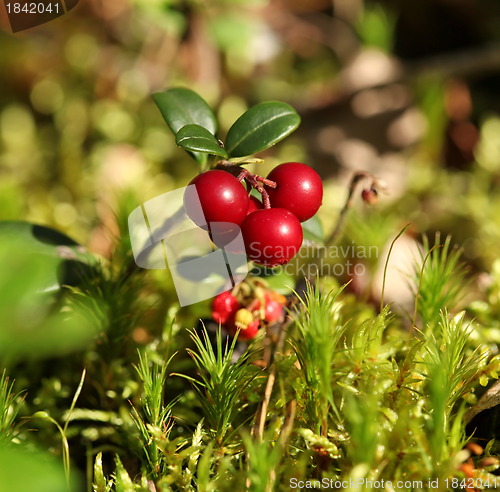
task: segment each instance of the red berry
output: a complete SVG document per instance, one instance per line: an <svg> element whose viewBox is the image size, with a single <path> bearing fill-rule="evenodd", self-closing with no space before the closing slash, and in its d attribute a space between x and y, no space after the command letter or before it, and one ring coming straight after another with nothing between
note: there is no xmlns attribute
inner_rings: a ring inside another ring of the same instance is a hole
<svg viewBox="0 0 500 492"><path fill-rule="evenodd" d="M231 174L222 170L210 170L195 177L189 184L195 186L196 194L192 187L188 186L184 194L184 205L187 215L199 226L206 230L210 229L210 222L220 222L240 225L247 214L249 204L249 200L247 192L243 185Z"/></svg>
<svg viewBox="0 0 500 492"><path fill-rule="evenodd" d="M257 210L259 210L263 208L263 204L262 203L259 199L254 196L250 196L249 199L249 204L248 208L247 215Z"/></svg>
<svg viewBox="0 0 500 492"><path fill-rule="evenodd" d="M260 323L259 325L259 320L255 320L249 325L248 325L246 329L240 329L238 337L239 339L246 340L253 339L257 334L259 329ZM230 335L234 337L237 331L237 327L233 324L225 327Z"/></svg>
<svg viewBox="0 0 500 492"><path fill-rule="evenodd" d="M254 318L251 312L243 308L235 312L230 318L225 326L230 335L235 336L238 329L240 329L238 338L243 339L251 339L255 337L258 331L260 324L259 320Z"/></svg>
<svg viewBox="0 0 500 492"><path fill-rule="evenodd" d="M368 188L362 190L362 197L363 201L370 205L376 205L378 202L378 194L376 189L374 188Z"/></svg>
<svg viewBox="0 0 500 492"><path fill-rule="evenodd" d="M301 246L303 238L303 233L301 225L296 216L289 211L281 208L266 209L258 210L248 215L243 222L241 227L248 258L257 263L266 266L273 266L286 263L297 254Z"/></svg>
<svg viewBox="0 0 500 492"><path fill-rule="evenodd" d="M267 291L264 296L264 313L261 313L261 301L257 298L252 301L246 308L248 310L259 316L263 315L263 319L271 324L281 319L283 312L283 308L281 304L276 299L279 295L273 291Z"/></svg>
<svg viewBox="0 0 500 492"><path fill-rule="evenodd" d="M276 183L276 188L266 187L270 200L271 206L278 208L285 208L297 216L300 222L307 220L313 216L318 210L322 203L323 189L321 178L311 167L301 163L289 162L280 165L273 169L266 178Z"/></svg>
<svg viewBox="0 0 500 492"><path fill-rule="evenodd" d="M281 319L283 312L283 308L277 301L270 299L268 295L266 295L265 312L265 320L269 323L273 323Z"/></svg>
<svg viewBox="0 0 500 492"><path fill-rule="evenodd" d="M212 317L216 323L225 324L231 316L236 313L240 307L239 303L235 296L229 292L223 292L214 298L212 305Z"/></svg>
<svg viewBox="0 0 500 492"><path fill-rule="evenodd" d="M257 334L260 326L259 320L255 320L249 325L248 325L246 329L241 329L239 333L238 338L245 340L253 339Z"/></svg>

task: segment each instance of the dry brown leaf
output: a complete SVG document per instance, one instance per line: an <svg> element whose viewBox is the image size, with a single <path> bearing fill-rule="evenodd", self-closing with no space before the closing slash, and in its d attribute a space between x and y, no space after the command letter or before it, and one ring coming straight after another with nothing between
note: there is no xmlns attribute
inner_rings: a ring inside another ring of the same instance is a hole
<svg viewBox="0 0 500 492"><path fill-rule="evenodd" d="M493 386L486 391L475 405L471 407L465 415L465 421L468 423L477 415L481 412L488 409L496 406L500 404L500 380L497 380Z"/></svg>

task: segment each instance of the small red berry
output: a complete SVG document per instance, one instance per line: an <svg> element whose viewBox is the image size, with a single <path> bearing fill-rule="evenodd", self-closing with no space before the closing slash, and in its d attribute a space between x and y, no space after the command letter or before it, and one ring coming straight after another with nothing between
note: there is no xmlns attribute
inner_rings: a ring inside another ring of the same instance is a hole
<svg viewBox="0 0 500 492"><path fill-rule="evenodd" d="M374 205L378 203L378 193L376 189L374 188L368 188L362 190L362 198L364 202L370 205Z"/></svg>
<svg viewBox="0 0 500 492"><path fill-rule="evenodd" d="M254 318L251 312L246 309L242 308L232 315L225 326L225 327L231 336L235 336L238 329L240 330L239 333L238 338L245 340L251 339L255 337L258 331L260 324L259 320Z"/></svg>
<svg viewBox="0 0 500 492"><path fill-rule="evenodd" d="M246 329L241 329L239 333L238 338L245 340L253 339L257 334L260 326L259 320L255 320L249 325L248 325Z"/></svg>
<svg viewBox="0 0 500 492"><path fill-rule="evenodd" d="M197 176L190 182L184 194L184 205L187 215L200 227L208 231L211 222L226 223L240 225L247 215L249 200L245 187L231 174L222 170L210 170ZM195 185L196 194L193 188L189 185Z"/></svg>
<svg viewBox="0 0 500 492"><path fill-rule="evenodd" d="M216 323L225 324L234 313L240 308L240 304L234 295L230 292L223 292L214 298L212 305L212 317Z"/></svg>
<svg viewBox="0 0 500 492"><path fill-rule="evenodd" d="M280 320L282 316L283 312L283 308L277 301L273 300L266 294L265 305L265 320L271 324Z"/></svg>
<svg viewBox="0 0 500 492"><path fill-rule="evenodd" d="M276 183L276 188L265 187L269 195L271 206L278 208L284 208L296 215L300 222L303 222L315 215L322 203L323 189L321 178L312 168L305 164L294 162L290 162L281 164L272 170L266 178Z"/></svg>
<svg viewBox="0 0 500 492"><path fill-rule="evenodd" d="M302 244L303 236L302 226L296 216L289 211L281 208L266 209L258 210L248 215L243 222L241 227L248 258L257 263L266 266L273 266L286 263L297 254Z"/></svg>

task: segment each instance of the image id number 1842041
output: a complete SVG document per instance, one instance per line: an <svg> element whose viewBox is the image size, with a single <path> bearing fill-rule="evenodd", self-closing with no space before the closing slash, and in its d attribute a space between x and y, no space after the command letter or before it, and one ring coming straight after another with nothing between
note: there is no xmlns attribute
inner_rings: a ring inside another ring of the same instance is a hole
<svg viewBox="0 0 500 492"><path fill-rule="evenodd" d="M49 3L21 2L13 2L11 3L7 3L5 4L8 14L42 14L46 13L53 14L51 13L60 14L60 6L58 2L53 3Z"/></svg>

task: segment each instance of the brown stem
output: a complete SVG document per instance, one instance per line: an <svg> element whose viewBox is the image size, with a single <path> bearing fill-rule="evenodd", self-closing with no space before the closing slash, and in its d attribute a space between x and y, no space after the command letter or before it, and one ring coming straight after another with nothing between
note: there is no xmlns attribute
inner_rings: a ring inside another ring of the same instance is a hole
<svg viewBox="0 0 500 492"><path fill-rule="evenodd" d="M269 196L268 192L262 187L259 188L261 189L257 188L257 189L262 195L264 207L266 209L270 209L271 207Z"/></svg>
<svg viewBox="0 0 500 492"><path fill-rule="evenodd" d="M255 179L274 189L277 185L277 183L273 181L268 179L261 176L255 175Z"/></svg>
<svg viewBox="0 0 500 492"><path fill-rule="evenodd" d="M283 349L287 329L292 322L291 317L280 326L280 330L277 342L275 343L271 342L268 348L269 349L265 357L270 368L269 374L264 393L256 419L254 426L253 433L255 435L262 441L268 408L272 394L276 378L276 364L274 358L275 354Z"/></svg>
<svg viewBox="0 0 500 492"><path fill-rule="evenodd" d="M262 195L263 202L265 210L271 208L270 201L268 193L262 185L262 183L271 187L274 188L276 187L276 183L272 181L257 175L254 175L247 170L246 169L242 169L236 178L240 181L244 179L246 181Z"/></svg>
<svg viewBox="0 0 500 492"><path fill-rule="evenodd" d="M248 175L252 175L251 174L248 170L243 168L240 172L237 177L238 181L242 181L242 180L247 178Z"/></svg>
<svg viewBox="0 0 500 492"><path fill-rule="evenodd" d="M345 204L340 212L338 220L334 229L330 235L327 239L325 243L326 247L332 245L338 238L341 232L346 217L349 210L352 206L353 196L358 184L365 178L372 178L373 182L372 187L376 184L375 178L371 174L366 172L360 171L355 174L351 180L349 187L348 195Z"/></svg>
<svg viewBox="0 0 500 492"><path fill-rule="evenodd" d="M279 443L282 449L284 449L290 436L293 426L295 418L296 410L296 400L292 399L287 405L287 412L283 426L280 433L279 439Z"/></svg>
<svg viewBox="0 0 500 492"><path fill-rule="evenodd" d="M229 161L224 160L220 160L215 167L215 169L220 169L228 172L238 178L238 176L242 173L243 169L242 167ZM241 179L239 179L241 182L242 177Z"/></svg>

